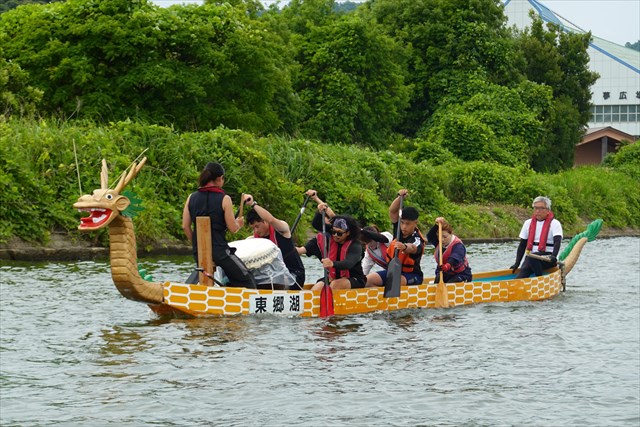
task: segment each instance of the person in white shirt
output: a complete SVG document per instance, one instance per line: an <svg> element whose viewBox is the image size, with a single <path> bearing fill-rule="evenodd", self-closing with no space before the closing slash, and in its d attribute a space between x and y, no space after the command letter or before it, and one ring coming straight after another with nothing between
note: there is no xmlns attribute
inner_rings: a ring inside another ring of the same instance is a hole
<svg viewBox="0 0 640 427"><path fill-rule="evenodd" d="M365 253L362 262L362 268L365 275L369 274L372 268L377 265L385 270L387 267L386 254L389 243L394 239L390 232L385 231L381 233L378 227L374 225L370 225L363 228L361 232L360 239L365 247Z"/></svg>
<svg viewBox="0 0 640 427"><path fill-rule="evenodd" d="M563 236L562 224L555 218L551 208L551 200L546 197L540 196L535 198L532 205L534 210L533 216L524 223L520 233L520 243L517 250L516 261L510 268L514 273L519 266L522 259L525 254L544 255L549 255L549 262L527 256L524 261L516 278L524 278L529 277L533 274L537 276L543 275L543 270L549 269L557 264L557 257Z"/></svg>

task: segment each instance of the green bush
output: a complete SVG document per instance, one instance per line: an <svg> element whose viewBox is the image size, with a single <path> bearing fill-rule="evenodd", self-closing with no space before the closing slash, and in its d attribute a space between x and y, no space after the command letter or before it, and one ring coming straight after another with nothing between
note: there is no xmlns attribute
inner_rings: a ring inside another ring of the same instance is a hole
<svg viewBox="0 0 640 427"><path fill-rule="evenodd" d="M628 175L637 181L640 181L640 144L636 143L632 144L625 140L618 151L605 157L603 165L613 168Z"/></svg>
<svg viewBox="0 0 640 427"><path fill-rule="evenodd" d="M187 196L196 189L199 172L208 161L220 161L227 169L225 189L237 207L241 193L250 193L276 216L292 223L297 215L306 189L313 188L338 213L354 215L363 225L372 223L389 230L388 207L400 188L408 188L411 194L405 203L420 210L420 227L427 231L437 216L445 216L462 237L513 237L518 233L524 211L528 216L533 198L542 195L552 198L554 213L563 222L566 234L581 230L582 222L603 218L609 227L640 227L640 194L637 180L629 177L624 168L634 166L635 148L622 149L610 166L616 168L588 167L573 169L557 175L538 174L525 167L512 167L480 162L449 162L436 167L430 161L414 162L410 154L358 148L352 145L327 145L311 141L272 137L259 138L247 132L220 128L208 132L182 133L166 127L127 121L98 126L90 122L59 122L10 119L0 125L0 243L15 236L30 241L46 242L52 232L61 231L76 236L80 217L71 207L80 194L88 194L100 186L101 159L107 159L110 185L114 185L121 173L142 153L148 157L147 164L128 188L141 198L144 210L134 219L138 241L144 245L167 240L185 241L181 226L181 214ZM315 207L311 202L295 234L300 243L311 232L310 225ZM86 237L106 244L108 232L104 231ZM248 228L232 238L241 238L249 234Z"/></svg>

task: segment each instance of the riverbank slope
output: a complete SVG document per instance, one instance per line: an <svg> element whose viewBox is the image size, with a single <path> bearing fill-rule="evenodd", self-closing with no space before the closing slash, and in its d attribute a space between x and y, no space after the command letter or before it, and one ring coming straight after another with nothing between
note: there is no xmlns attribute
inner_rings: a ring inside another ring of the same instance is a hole
<svg viewBox="0 0 640 427"><path fill-rule="evenodd" d="M25 261L29 262L42 261L76 261L98 259L109 259L109 248L86 241L61 233L51 234L50 241L46 245L34 242L27 242L18 238L13 238L5 243L0 243L0 261ZM187 243L166 241L157 242L138 248L138 258L164 256L186 256L191 255L191 247ZM640 237L640 230L630 228L626 229L616 229L603 227L597 238L606 238L630 236L635 237ZM515 238L470 238L464 240L466 244L472 244L515 241ZM564 236L568 239L573 236Z"/></svg>

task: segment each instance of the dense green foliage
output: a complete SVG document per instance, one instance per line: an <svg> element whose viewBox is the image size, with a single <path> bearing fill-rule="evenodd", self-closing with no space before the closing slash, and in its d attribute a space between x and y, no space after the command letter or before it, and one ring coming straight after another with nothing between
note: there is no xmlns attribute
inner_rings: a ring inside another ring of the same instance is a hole
<svg viewBox="0 0 640 427"><path fill-rule="evenodd" d="M401 127L408 134L415 133L446 98L456 96L459 90L463 90L470 78L478 77L489 82L499 83L515 78L513 66L510 64L513 44L504 25L506 21L499 2L491 0L378 0L367 4L371 14L389 34L398 39L411 50L408 69L410 77L408 81L413 87L411 106Z"/></svg>
<svg viewBox="0 0 640 427"><path fill-rule="evenodd" d="M41 110L65 117L75 116L116 120L132 117L156 123L176 126L182 129L208 129L221 125L253 131L271 131L280 128L281 120L278 110L282 97L291 92L287 68L280 67L288 62L278 38L273 32L266 31L262 23L247 13L244 3L232 8L229 4L160 8L145 1L111 0L92 2L85 0L70 0L45 6L25 6L2 15L1 32L5 56L29 73L32 84L44 92Z"/></svg>
<svg viewBox="0 0 640 427"><path fill-rule="evenodd" d="M58 1L65 1L63 0L3 0L0 4L0 13L10 10L22 5L31 4L43 4L52 3Z"/></svg>
<svg viewBox="0 0 640 427"><path fill-rule="evenodd" d="M580 231L584 224L600 216L612 227L640 227L640 177L626 174L638 167L638 145L628 146L610 159L612 169L596 167L580 168L553 175L538 174L523 166L512 167L482 162L449 161L436 166L428 161L417 162L389 151L378 152L349 145L327 145L306 140L275 137L257 137L245 132L220 128L209 132L179 133L169 128L126 121L99 127L91 123L11 120L0 125L0 242L15 236L28 240L46 241L52 231L74 233L80 217L71 207L80 194L74 151L76 147L82 193L87 194L99 187L100 160L107 158L111 183L145 149L149 161L130 187L143 201L144 210L134 219L140 244L171 240L182 240L181 215L184 200L195 188L200 169L210 160L221 161L227 170L225 189L237 205L241 192L249 192L273 213L291 223L297 214L306 189L314 187L336 212L352 214L364 224L374 223L386 229L391 228L386 209L399 188L408 188L411 194L406 203L420 209L422 228L427 228L438 215L447 217L462 237L512 237L516 235L534 197L543 194L552 198L555 213L565 226L567 234ZM308 233L313 210L311 205L296 234L300 242ZM102 232L96 237L104 241L106 233Z"/></svg>
<svg viewBox="0 0 640 427"><path fill-rule="evenodd" d="M180 131L208 131L222 125L260 135L270 134L387 149L416 136L462 159L481 159L507 165L527 164L537 171L559 171L572 166L573 145L578 142L589 115L589 92L595 76L587 70L587 35L568 34L535 20L532 29L518 34L508 29L500 0L378 0L342 8L333 0L297 0L265 11L258 0L208 0L202 5L178 5L163 9L147 0L70 0L46 4L28 4L0 15L0 107L4 117L54 117L58 119L89 119L104 123L130 119L172 127Z"/></svg>
<svg viewBox="0 0 640 427"><path fill-rule="evenodd" d="M574 146L584 133L583 129L590 116L590 88L596 81L599 76L587 68L589 58L586 51L590 38L590 33L586 34L568 33L556 26L549 24L546 30L540 17L534 19L530 29L525 30L518 38L518 45L525 58L521 67L524 75L531 81L546 85L554 91L552 103L546 114L547 119L542 128L544 132L530 161L531 166L537 170L554 172L572 167L574 159ZM555 162L550 162L548 158L553 158Z"/></svg>
<svg viewBox="0 0 640 427"><path fill-rule="evenodd" d="M297 213L304 189L316 188L337 212L352 214L363 222L388 227L387 207L400 187L411 189L410 203L421 211L423 228L441 214L450 219L459 235L470 237L514 237L534 196L549 195L568 232L599 215L612 227L639 227L638 185L640 165L637 144L623 147L617 155L608 157L603 168L572 168L574 149L588 120L590 88L597 76L587 70L587 35L565 33L536 19L530 30L517 33L506 28L500 0L376 0L340 9L334 0L293 0L281 8L264 9L258 0L206 0L204 5L179 5L164 9L146 0L72 0L57 2L23 0L24 5L0 14L0 242L15 236L44 242L53 230L74 230L79 220L70 207L79 194L73 145L77 146L81 186L86 193L97 187L100 158L107 157L113 178L147 147L149 162L133 186L147 207L136 220L140 242L182 238L180 219L184 199L193 190L200 168L211 159L223 162L228 171L226 189L236 203L241 192L249 191L275 214L291 222ZM303 222L297 238L304 238L310 215Z"/></svg>
<svg viewBox="0 0 640 427"><path fill-rule="evenodd" d="M300 133L314 139L360 144L383 148L392 136L393 128L407 105L409 90L405 84L402 63L402 47L391 38L384 35L375 23L362 20L355 15L351 14L336 18L330 24L308 28L298 36L302 41L296 58L301 67L301 72L295 87L306 107L305 113L299 124ZM292 13L293 4L282 13Z"/></svg>
<svg viewBox="0 0 640 427"><path fill-rule="evenodd" d="M608 166L614 169L624 173L640 181L640 143L631 144L628 140L626 143L621 147L617 153L607 156L603 163L604 166Z"/></svg>

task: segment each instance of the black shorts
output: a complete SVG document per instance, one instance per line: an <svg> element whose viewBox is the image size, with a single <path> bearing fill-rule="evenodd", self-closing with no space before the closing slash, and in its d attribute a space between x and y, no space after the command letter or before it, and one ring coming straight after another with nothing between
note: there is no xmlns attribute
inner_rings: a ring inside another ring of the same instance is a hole
<svg viewBox="0 0 640 427"><path fill-rule="evenodd" d="M358 278L350 277L346 279L348 279L350 283L351 289L353 289L364 288L366 283L366 277ZM316 283L325 281L323 276L316 281Z"/></svg>

